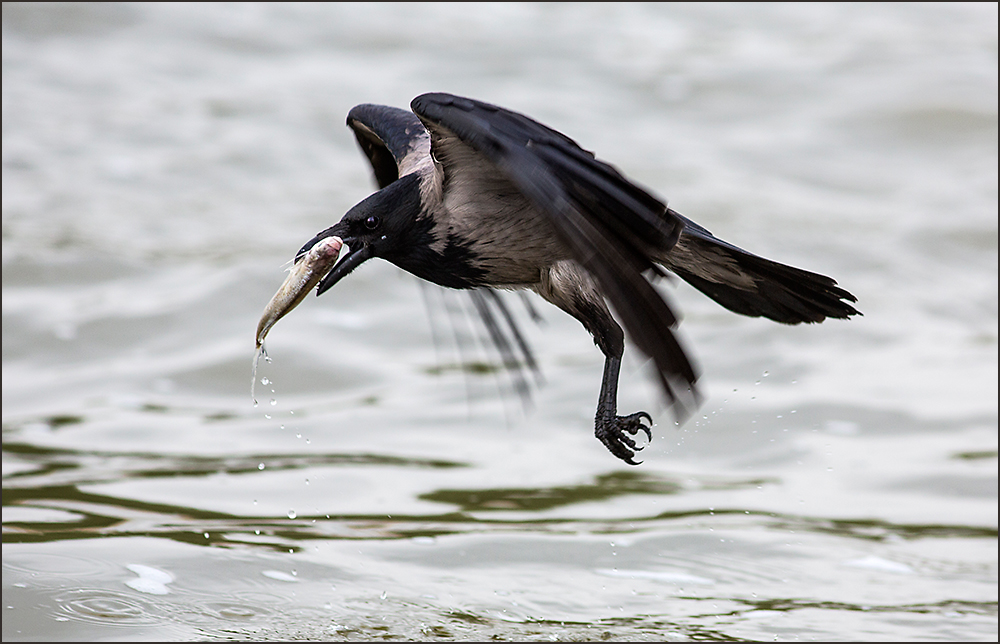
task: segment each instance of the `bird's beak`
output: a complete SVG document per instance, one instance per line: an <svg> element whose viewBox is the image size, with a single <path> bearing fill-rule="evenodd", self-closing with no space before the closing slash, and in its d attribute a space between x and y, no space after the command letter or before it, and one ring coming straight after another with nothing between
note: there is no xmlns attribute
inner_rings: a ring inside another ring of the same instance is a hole
<svg viewBox="0 0 1000 644"><path fill-rule="evenodd" d="M347 227L340 223L321 232L303 246L296 255L295 261L297 262L317 243L321 240L335 235L343 240L343 245L347 252L342 252L338 261L332 269L319 283L317 287L317 295L321 295L347 275L359 265L373 256L371 247L352 236L347 235Z"/></svg>
<svg viewBox="0 0 1000 644"><path fill-rule="evenodd" d="M317 287L317 296L321 295L356 268L360 264L372 257L371 246L367 244L359 243L353 245L345 239L344 243L349 249L348 253L342 255L340 259L334 267L320 282Z"/></svg>

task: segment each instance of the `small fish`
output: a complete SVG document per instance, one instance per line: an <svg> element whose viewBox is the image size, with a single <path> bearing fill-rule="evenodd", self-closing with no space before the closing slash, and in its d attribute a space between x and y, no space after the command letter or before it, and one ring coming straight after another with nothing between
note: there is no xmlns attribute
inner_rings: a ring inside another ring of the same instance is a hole
<svg viewBox="0 0 1000 644"><path fill-rule="evenodd" d="M258 324L256 335L256 349L253 365L251 395L256 406L255 390L256 374L259 360L262 355L267 357L263 347L264 340L271 327L281 318L300 304L309 292L332 268L338 259L343 242L339 237L333 236L322 239L293 265L288 276L266 307Z"/></svg>
<svg viewBox="0 0 1000 644"><path fill-rule="evenodd" d="M308 293L330 270L336 264L343 241L339 238L334 236L325 238L318 242L302 257L293 266L288 276L266 307L257 327L256 340L256 348L260 349L269 330L277 321L301 303Z"/></svg>

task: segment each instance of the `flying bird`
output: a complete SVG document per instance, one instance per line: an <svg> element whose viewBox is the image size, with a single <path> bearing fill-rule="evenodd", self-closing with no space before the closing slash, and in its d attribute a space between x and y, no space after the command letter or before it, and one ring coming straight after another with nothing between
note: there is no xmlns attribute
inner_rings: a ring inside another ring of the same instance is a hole
<svg viewBox="0 0 1000 644"><path fill-rule="evenodd" d="M301 290L313 287L320 296L369 258L381 258L422 279L447 288L468 290L494 341L508 359L519 353L530 363L531 354L495 290L531 290L582 323L606 358L595 420L595 435L615 457L633 465L640 446L634 438L641 430L649 440L652 418L644 411L618 416L617 389L626 335L654 363L657 380L680 423L699 405L698 373L674 333L679 318L651 281L672 272L732 312L787 324L814 323L857 315L854 296L828 277L764 259L724 241L679 213L568 137L524 115L480 101L442 93L428 93L412 100L411 111L369 103L350 110L346 121L371 164L379 190L349 210L340 221L309 240L296 254L298 281L278 292L258 326L258 349L269 326L301 301ZM332 241L322 253L309 252L323 240ZM509 339L499 321L506 323Z"/></svg>

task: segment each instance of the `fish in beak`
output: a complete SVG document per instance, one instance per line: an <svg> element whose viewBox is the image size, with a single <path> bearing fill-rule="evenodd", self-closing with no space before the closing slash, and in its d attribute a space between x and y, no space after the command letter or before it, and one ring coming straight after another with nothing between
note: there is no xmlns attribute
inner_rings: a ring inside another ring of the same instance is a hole
<svg viewBox="0 0 1000 644"><path fill-rule="evenodd" d="M286 279L266 307L258 324L256 335L256 348L260 353L265 338L271 327L281 318L300 304L309 292L314 287L329 273L336 263L344 242L338 236L330 236L319 240L306 252L297 257L295 263Z"/></svg>

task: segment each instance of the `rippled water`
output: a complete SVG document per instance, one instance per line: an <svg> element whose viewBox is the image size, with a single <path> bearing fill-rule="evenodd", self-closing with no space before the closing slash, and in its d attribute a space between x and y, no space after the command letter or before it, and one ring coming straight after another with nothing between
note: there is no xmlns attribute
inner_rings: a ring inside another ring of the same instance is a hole
<svg viewBox="0 0 1000 644"><path fill-rule="evenodd" d="M992 640L997 633L997 5L251 5L5 5L3 19L3 639L715 639ZM857 296L865 317L790 328L730 314L684 285L663 285L684 312L683 337L702 368L706 401L697 418L676 429L636 354L627 354L619 409L649 409L659 422L639 468L620 464L591 435L602 358L578 323L539 301L540 325L521 313L545 380L525 409L484 344L466 301L373 261L320 299L311 298L271 331L254 408L248 390L256 322L295 250L372 190L369 170L343 120L351 106L365 101L403 106L425 91L450 91L509 106L557 127L669 200L673 207L741 247L834 277Z"/></svg>

